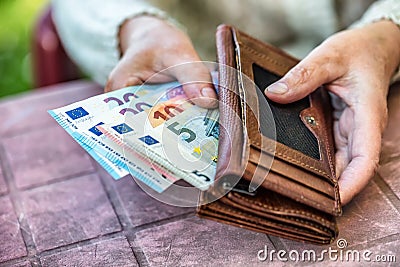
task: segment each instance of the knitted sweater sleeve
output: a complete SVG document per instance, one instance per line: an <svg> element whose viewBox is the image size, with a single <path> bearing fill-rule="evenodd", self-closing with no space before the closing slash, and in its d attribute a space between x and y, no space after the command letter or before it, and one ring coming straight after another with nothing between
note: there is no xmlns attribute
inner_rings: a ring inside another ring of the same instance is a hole
<svg viewBox="0 0 400 267"><path fill-rule="evenodd" d="M361 27L369 23L384 19L392 21L399 26L400 31L400 0L380 0L371 5L367 11L364 14L361 19L356 22L349 27L356 28ZM400 68L398 67L395 73L392 78L392 82L400 81Z"/></svg>
<svg viewBox="0 0 400 267"><path fill-rule="evenodd" d="M142 0L104 0L100 1L96 0L52 0L53 19L66 51L73 61L87 74L95 81L102 85L106 83L107 77L119 60L120 56L119 43L118 37L120 26L128 19L145 14L159 17L177 25L175 21L169 18L167 14Z"/></svg>

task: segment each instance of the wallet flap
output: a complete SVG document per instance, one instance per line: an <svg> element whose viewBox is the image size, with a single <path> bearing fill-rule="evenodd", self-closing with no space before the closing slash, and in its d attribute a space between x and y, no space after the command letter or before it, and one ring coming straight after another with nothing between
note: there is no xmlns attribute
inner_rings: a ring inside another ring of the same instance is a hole
<svg viewBox="0 0 400 267"><path fill-rule="evenodd" d="M219 129L220 133L219 138L218 161L215 180L217 184L222 178L231 176L236 180L241 177L245 169L248 140L246 133L246 129L242 123L242 113L238 85L238 79L236 71L236 55L234 47L232 32L230 26L222 25L218 27L216 34L217 44L218 71L219 89L219 113L224 115L219 117Z"/></svg>

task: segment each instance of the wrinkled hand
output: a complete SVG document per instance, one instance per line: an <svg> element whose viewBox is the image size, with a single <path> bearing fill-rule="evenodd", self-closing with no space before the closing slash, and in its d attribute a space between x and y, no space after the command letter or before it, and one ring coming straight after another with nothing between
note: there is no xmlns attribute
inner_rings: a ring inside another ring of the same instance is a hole
<svg viewBox="0 0 400 267"><path fill-rule="evenodd" d="M381 138L387 119L387 96L390 79L400 61L400 29L393 23L389 21L380 21L361 28L341 32L332 36L315 49L303 60L291 70L279 81L268 87L265 93L271 100L281 103L288 103L301 99L322 85L333 94L334 120L334 135L336 147L336 172L339 179L340 196L343 204L347 203L364 188L374 174L378 164L381 146Z"/></svg>
<svg viewBox="0 0 400 267"><path fill-rule="evenodd" d="M200 59L191 42L190 38L180 30L172 25L160 19L149 16L141 16L127 21L122 26L120 30L120 46L122 54L122 58L110 74L105 90L106 92L133 85L139 85L146 81L154 83L162 83L177 80L183 85L183 89L188 97L192 99L194 103L207 108L212 108L217 107L216 94L212 84L210 72L203 64L191 64L190 67L183 65L168 69L169 67L191 62L198 62ZM154 75L162 70L162 74Z"/></svg>

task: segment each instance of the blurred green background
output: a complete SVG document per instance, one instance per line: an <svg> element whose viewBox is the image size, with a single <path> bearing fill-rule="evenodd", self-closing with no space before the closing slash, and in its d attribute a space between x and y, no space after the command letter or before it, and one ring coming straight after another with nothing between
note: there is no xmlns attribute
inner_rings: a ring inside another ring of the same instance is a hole
<svg viewBox="0 0 400 267"><path fill-rule="evenodd" d="M33 87L30 54L31 36L34 23L43 8L50 1L46 0L0 0L0 88L0 97L26 91Z"/></svg>

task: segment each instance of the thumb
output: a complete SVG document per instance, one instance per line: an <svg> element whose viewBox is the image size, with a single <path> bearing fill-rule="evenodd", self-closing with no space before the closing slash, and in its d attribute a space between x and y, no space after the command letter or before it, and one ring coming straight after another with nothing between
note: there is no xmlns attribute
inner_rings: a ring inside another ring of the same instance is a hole
<svg viewBox="0 0 400 267"><path fill-rule="evenodd" d="M335 64L336 60L329 58L320 51L316 49L294 67L278 81L272 84L265 89L266 96L273 101L284 104L293 102L303 98L311 93L324 84L333 81L342 75L343 69L339 65L341 64Z"/></svg>
<svg viewBox="0 0 400 267"><path fill-rule="evenodd" d="M200 61L194 62L187 62L176 65L173 66L170 71L171 73L182 85L186 95L196 104L204 108L216 108L218 105L216 92L213 85L210 71L204 63Z"/></svg>

